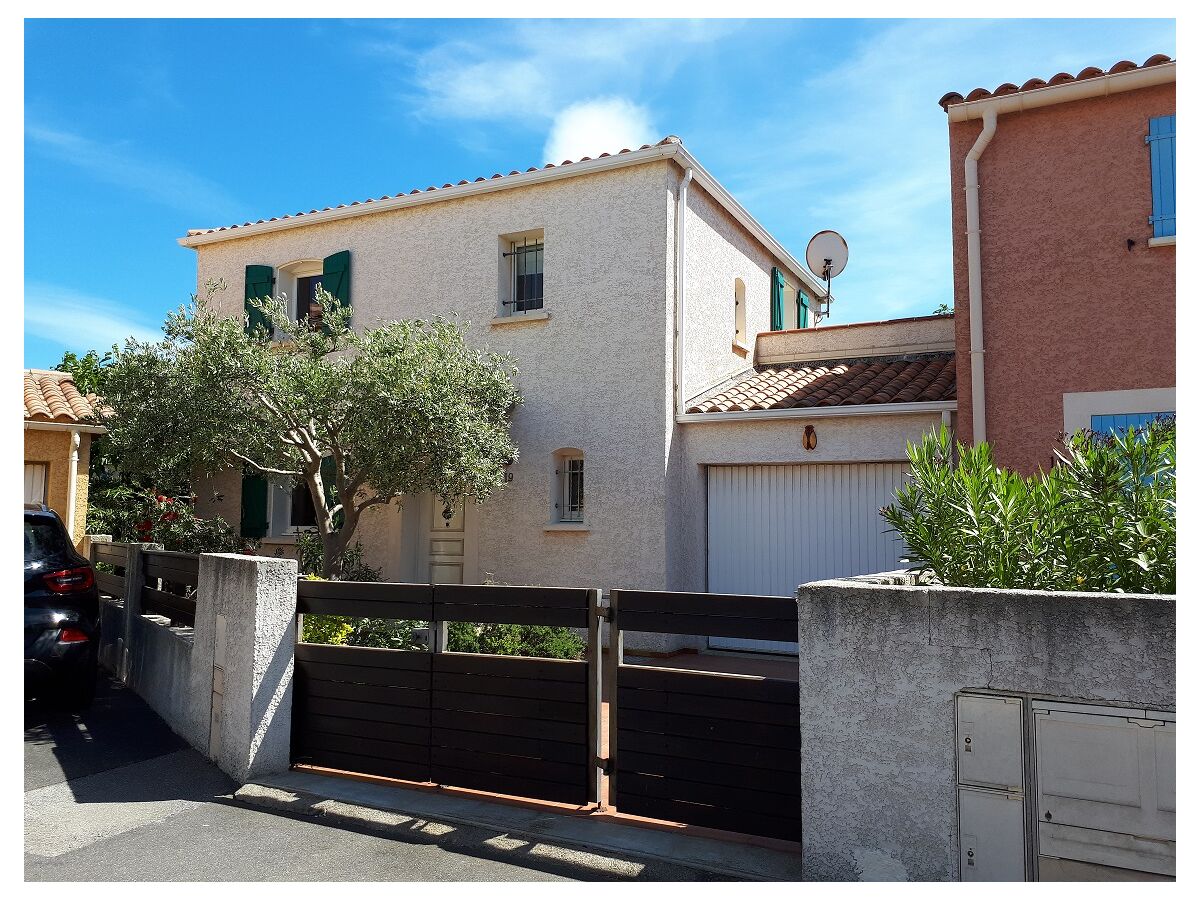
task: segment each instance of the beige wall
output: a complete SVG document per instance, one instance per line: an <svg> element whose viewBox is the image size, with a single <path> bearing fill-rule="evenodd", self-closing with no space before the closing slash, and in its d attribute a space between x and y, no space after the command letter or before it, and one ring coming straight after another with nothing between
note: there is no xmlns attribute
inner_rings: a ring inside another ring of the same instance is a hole
<svg viewBox="0 0 1200 900"><path fill-rule="evenodd" d="M683 427L680 462L673 470L670 513L672 527L670 590L705 590L707 575L707 464L782 464L905 461L907 441L916 441L941 424L941 413L918 413L914 414L795 418L689 423ZM802 437L805 426L812 423L817 431L817 449L804 451Z"/></svg>
<svg viewBox="0 0 1200 900"><path fill-rule="evenodd" d="M672 247L666 219L669 161L500 192L202 246L198 251L198 283L221 277L229 288L216 302L229 315L242 312L245 264L278 265L348 249L351 253L351 291L356 325L365 326L405 317L457 316L472 323L468 340L516 355L525 402L514 418L513 435L521 451L508 486L478 510L478 568L504 583L610 584L619 572L622 587L664 586L664 450L669 398L668 276ZM544 228L546 321L490 326L497 311L499 235ZM565 447L582 448L586 456L589 533L544 532L552 514L553 451ZM395 541L366 536L367 522L359 536L371 549L372 563L390 570ZM240 488L235 477L225 484L220 513L235 525L240 520ZM398 531L401 517L393 512L389 528Z"/></svg>
<svg viewBox="0 0 1200 900"><path fill-rule="evenodd" d="M73 542L78 546L86 533L85 525L88 505L90 445L92 435L85 433L80 434L79 456L76 464L75 507L74 523L68 521L70 471L72 451L71 432L63 430L50 430L26 428L24 432L25 450L24 462L29 463L44 463L48 465L46 487L47 505L61 517L71 534Z"/></svg>

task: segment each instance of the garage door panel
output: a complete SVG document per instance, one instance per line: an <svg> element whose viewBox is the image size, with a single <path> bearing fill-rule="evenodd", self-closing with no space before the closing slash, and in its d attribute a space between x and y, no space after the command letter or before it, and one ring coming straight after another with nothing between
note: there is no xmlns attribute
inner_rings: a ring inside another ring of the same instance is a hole
<svg viewBox="0 0 1200 900"><path fill-rule="evenodd" d="M722 593L791 596L799 583L901 568L902 545L878 513L879 508L893 501L895 489L904 482L905 463L855 463L708 467L708 591ZM795 653L797 644L713 637L712 647Z"/></svg>

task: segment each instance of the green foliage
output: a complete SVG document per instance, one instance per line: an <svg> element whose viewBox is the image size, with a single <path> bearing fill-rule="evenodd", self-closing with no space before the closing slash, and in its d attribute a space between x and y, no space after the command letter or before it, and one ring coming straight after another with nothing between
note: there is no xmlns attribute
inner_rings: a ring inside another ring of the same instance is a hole
<svg viewBox="0 0 1200 900"><path fill-rule="evenodd" d="M108 372L113 362L113 352L106 352L102 357L96 350L92 350L81 357L70 351L65 352L59 364L55 366L55 370L70 373L79 391L84 394L104 395Z"/></svg>
<svg viewBox="0 0 1200 900"><path fill-rule="evenodd" d="M161 342L130 341L113 351L113 364L106 368L104 399L114 414L108 424L113 458L122 470L165 483L245 465L278 481L306 484L316 505L325 576L339 575L362 512L401 496L432 492L446 501L464 496L481 501L504 484L504 470L518 452L509 435L511 413L520 400L511 358L467 346L465 326L442 320L392 322L356 333L349 326L350 312L323 290L318 297L323 325L288 319L284 297L251 302L274 325L276 340L260 325L248 336L246 316L225 317L209 304L223 284L211 281L207 297L169 315ZM327 485L320 461L333 459L333 484Z"/></svg>
<svg viewBox="0 0 1200 900"><path fill-rule="evenodd" d="M473 623L453 622L448 624L448 650L452 652L465 652L577 660L582 658L585 646L584 640L569 628L550 626L537 626L487 623L479 625Z"/></svg>
<svg viewBox="0 0 1200 900"><path fill-rule="evenodd" d="M347 638L353 633L355 620L343 616L306 614L303 618L302 640L309 643L328 644L340 645L346 643Z"/></svg>
<svg viewBox="0 0 1200 900"><path fill-rule="evenodd" d="M958 461L953 461L951 436L945 427L908 448L912 480L897 491L897 500L880 513L905 542L913 569L953 586L1142 593L1174 593L1176 588L1176 437L1173 419L1110 436L1081 431L1067 440L1053 469L1028 478L995 466L989 445L956 446Z"/></svg>
<svg viewBox="0 0 1200 900"><path fill-rule="evenodd" d="M342 553L342 568L337 580L350 581L379 582L382 571L366 564L363 559L364 549L360 541L348 546ZM298 534L296 543L299 571L301 575L319 575L323 567L323 549L319 534L310 531Z"/></svg>
<svg viewBox="0 0 1200 900"><path fill-rule="evenodd" d="M416 630L426 624L408 620L370 618L358 619L345 641L346 645L404 650L426 650L426 642L415 634Z"/></svg>
<svg viewBox="0 0 1200 900"><path fill-rule="evenodd" d="M93 500L88 510L88 532L95 534L110 534L116 542L147 542L160 543L168 550L187 552L236 552L245 548L245 542L221 517L203 518L195 515L192 496L174 497L121 484L102 490Z"/></svg>
<svg viewBox="0 0 1200 900"><path fill-rule="evenodd" d="M953 314L953 309L947 304L943 302L937 306L933 312L933 315L942 316Z"/></svg>

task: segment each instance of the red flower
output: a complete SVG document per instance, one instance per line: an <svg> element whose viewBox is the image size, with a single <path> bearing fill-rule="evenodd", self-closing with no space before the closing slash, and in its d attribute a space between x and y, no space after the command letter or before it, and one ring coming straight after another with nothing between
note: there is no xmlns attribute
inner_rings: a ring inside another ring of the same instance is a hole
<svg viewBox="0 0 1200 900"><path fill-rule="evenodd" d="M153 526L149 520L144 520L136 525L136 530L143 532L147 532L151 530Z"/></svg>
<svg viewBox="0 0 1200 900"><path fill-rule="evenodd" d="M163 521L175 521L178 517L178 513L174 512L168 512L162 517Z"/></svg>
<svg viewBox="0 0 1200 900"><path fill-rule="evenodd" d="M166 499L164 495L156 495L155 497L156 501L160 503L165 502Z"/></svg>

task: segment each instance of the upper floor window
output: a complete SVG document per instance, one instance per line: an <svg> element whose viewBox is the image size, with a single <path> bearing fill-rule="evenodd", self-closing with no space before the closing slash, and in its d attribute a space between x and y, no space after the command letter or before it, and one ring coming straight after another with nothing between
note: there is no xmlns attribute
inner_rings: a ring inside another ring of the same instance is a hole
<svg viewBox="0 0 1200 900"><path fill-rule="evenodd" d="M498 315L502 317L527 316L544 319L544 267L545 243L543 229L534 230L500 236L499 305Z"/></svg>
<svg viewBox="0 0 1200 900"><path fill-rule="evenodd" d="M1175 115L1152 117L1149 122L1149 133L1145 139L1150 148L1152 211L1149 221L1153 228L1153 238L1173 237L1176 233L1175 162Z"/></svg>
<svg viewBox="0 0 1200 900"><path fill-rule="evenodd" d="M555 453L555 490L554 521L562 523L582 523L584 516L584 456L582 452L574 449L564 449Z"/></svg>
<svg viewBox="0 0 1200 900"><path fill-rule="evenodd" d="M734 284L734 322L735 328L734 343L743 346L747 343L746 322L746 293L745 282L740 278L736 278Z"/></svg>
<svg viewBox="0 0 1200 900"><path fill-rule="evenodd" d="M325 288L342 307L350 307L350 252L343 250L322 259L295 260L278 266L255 264L245 266L245 309L248 331L253 333L258 326L266 326L265 317L249 304L252 299L277 297L281 294L287 296L287 313L292 319L301 320L308 316L312 323L319 324L322 314L316 299L318 288Z"/></svg>

